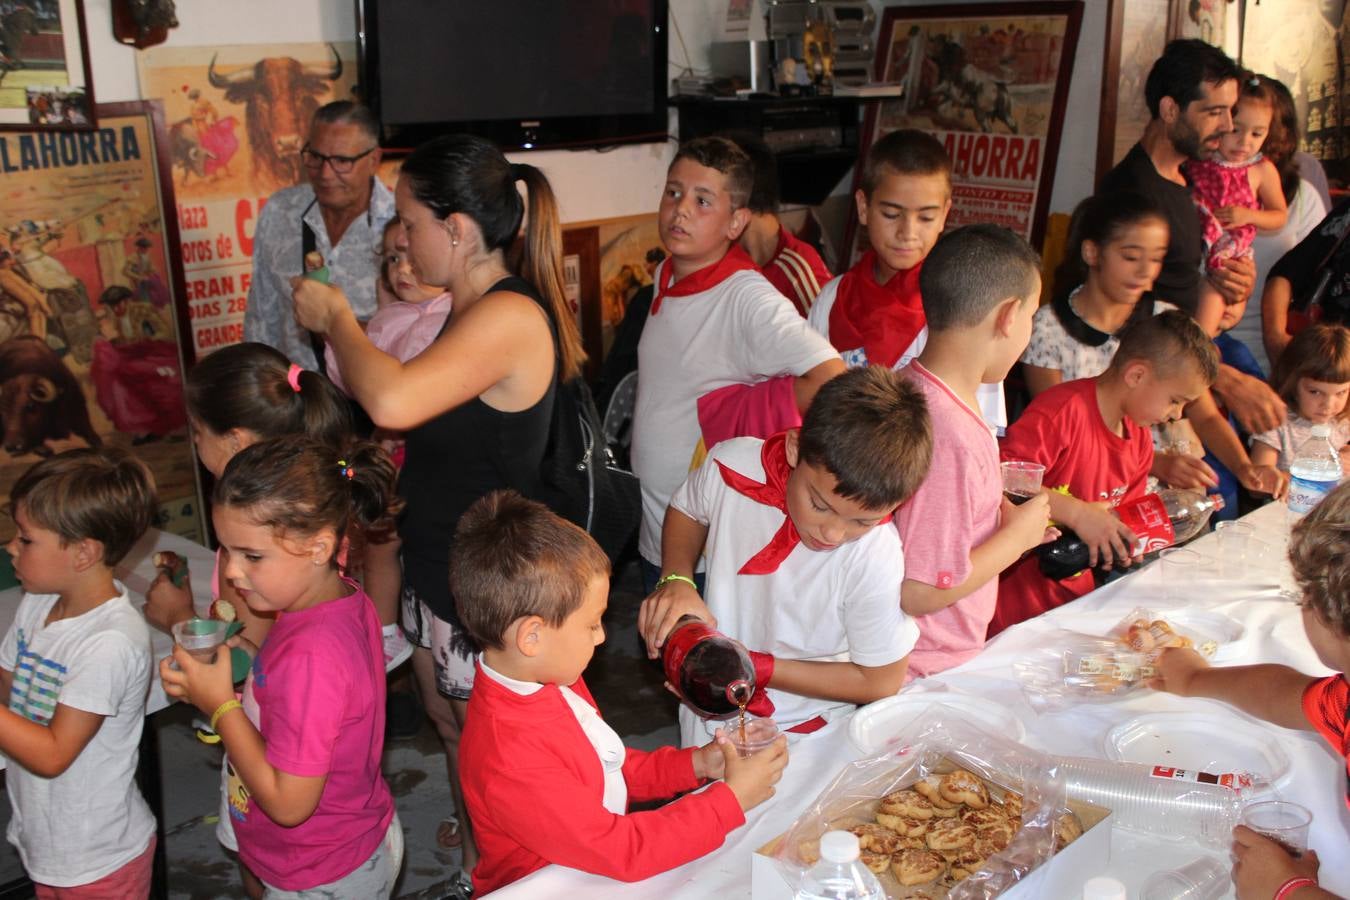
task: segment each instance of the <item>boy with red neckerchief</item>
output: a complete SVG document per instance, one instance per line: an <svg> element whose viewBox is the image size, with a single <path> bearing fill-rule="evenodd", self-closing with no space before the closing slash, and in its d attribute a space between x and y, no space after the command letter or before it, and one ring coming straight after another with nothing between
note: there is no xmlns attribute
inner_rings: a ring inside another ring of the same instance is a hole
<svg viewBox="0 0 1350 900"><path fill-rule="evenodd" d="M655 658L679 617L694 614L754 651L757 690L748 711L771 716L788 733L810 733L864 703L895 694L903 683L908 654L919 632L896 602L904 572L904 559L891 516L925 477L933 449L929 418L922 396L900 374L876 366L851 371L824 384L800 427L763 440L742 437L720 443L675 494L664 521L662 570L671 573L639 609L639 630ZM681 745L707 742L707 723L681 707ZM691 578L700 553L707 559L707 588L701 597Z"/></svg>
<svg viewBox="0 0 1350 900"><path fill-rule="evenodd" d="M745 206L753 177L749 159L733 142L712 136L691 141L681 147L670 168L659 211L658 230L670 255L654 273L655 295L638 348L639 384L633 427L632 467L641 481L643 510L639 547L645 584L650 591L661 574L661 526L668 502L687 475L701 438L698 404L700 397L729 386L754 384L783 376L791 415L807 408L820 385L845 368L832 348L802 320L788 301L759 273L751 257L735 243L751 216Z"/></svg>
<svg viewBox="0 0 1350 900"><path fill-rule="evenodd" d="M921 352L929 334L918 280L924 261L942 233L952 204L951 162L940 141L925 132L907 129L891 132L873 144L864 161L861 185L855 195L860 225L867 230L870 247L856 265L824 286L807 316L811 326L829 339L849 367L873 364L899 369L906 365ZM1007 423L1001 384L986 384L979 389L980 411L991 425L1002 429Z"/></svg>

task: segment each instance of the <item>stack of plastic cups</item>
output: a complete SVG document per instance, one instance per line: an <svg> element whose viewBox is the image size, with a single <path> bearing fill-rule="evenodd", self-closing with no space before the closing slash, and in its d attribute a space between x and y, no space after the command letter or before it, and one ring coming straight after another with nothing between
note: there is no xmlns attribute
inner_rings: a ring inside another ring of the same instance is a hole
<svg viewBox="0 0 1350 900"><path fill-rule="evenodd" d="M1214 848L1227 848L1231 843L1231 831L1239 822L1242 800L1237 791L1224 786L1153 776L1148 765L1074 757L1055 757L1071 797L1113 811L1113 825L1136 831L1171 837L1187 837Z"/></svg>
<svg viewBox="0 0 1350 900"><path fill-rule="evenodd" d="M1231 879L1228 867L1211 857L1203 857L1177 869L1155 873L1145 882L1140 896L1141 900L1221 900L1228 892L1231 885Z"/></svg>

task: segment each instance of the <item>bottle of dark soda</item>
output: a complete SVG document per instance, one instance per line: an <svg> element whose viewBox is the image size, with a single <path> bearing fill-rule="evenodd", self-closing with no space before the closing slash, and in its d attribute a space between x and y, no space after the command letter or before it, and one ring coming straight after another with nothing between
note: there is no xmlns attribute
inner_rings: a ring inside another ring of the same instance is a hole
<svg viewBox="0 0 1350 900"><path fill-rule="evenodd" d="M683 616L667 637L663 647L662 660L667 681L696 713L707 719L725 719L737 714L753 695L755 688L754 667L747 651L741 644L716 631L703 621L693 616Z"/></svg>

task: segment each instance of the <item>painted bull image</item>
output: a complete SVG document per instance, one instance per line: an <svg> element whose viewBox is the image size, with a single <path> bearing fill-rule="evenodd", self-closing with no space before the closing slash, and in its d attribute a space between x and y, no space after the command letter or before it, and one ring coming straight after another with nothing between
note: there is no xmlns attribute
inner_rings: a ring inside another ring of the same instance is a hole
<svg viewBox="0 0 1350 900"><path fill-rule="evenodd" d="M169 130L169 147L171 163L174 167L181 168L183 175L182 184L186 184L191 175L195 175L200 179L205 178L205 169L207 160L210 156L209 152L203 147L196 128L189 117L174 123Z"/></svg>
<svg viewBox="0 0 1350 900"><path fill-rule="evenodd" d="M244 104L255 178L260 176L275 187L288 186L300 182L302 177L300 154L314 113L320 104L318 99L329 88L326 83L338 79L342 73L342 64L335 48L330 44L332 63L325 66L306 66L291 57L264 58L248 68L228 73L217 72L214 55L208 70L210 85L225 91L228 102Z"/></svg>
<svg viewBox="0 0 1350 900"><path fill-rule="evenodd" d="M1019 132L1012 108L1012 100L1008 88L1011 79L993 74L967 62L964 46L943 35L938 35L934 42L934 55L939 71L939 78L931 99L936 100L939 113L948 116L960 116L960 110L970 111L979 130L986 133L993 131L992 120L1001 121L1013 135Z"/></svg>
<svg viewBox="0 0 1350 900"><path fill-rule="evenodd" d="M94 432L83 392L74 376L55 353L39 338L25 334L0 343L0 427L3 431L3 447L12 457L31 452L43 457L51 456L54 452L45 442L76 435L93 447L102 446L101 438Z"/></svg>

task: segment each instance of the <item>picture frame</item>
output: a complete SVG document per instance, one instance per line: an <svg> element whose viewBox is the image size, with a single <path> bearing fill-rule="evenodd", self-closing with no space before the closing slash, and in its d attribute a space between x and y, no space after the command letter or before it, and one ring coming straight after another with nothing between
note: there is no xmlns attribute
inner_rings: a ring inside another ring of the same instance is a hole
<svg viewBox="0 0 1350 900"><path fill-rule="evenodd" d="M8 49L0 65L0 131L90 131L98 126L83 2L76 0L25 0L0 14L0 42Z"/></svg>
<svg viewBox="0 0 1350 900"><path fill-rule="evenodd" d="M183 377L194 359L164 115L158 100L100 105L96 134L0 133L0 158L34 158L39 165L6 173L7 202L0 241L0 355L7 378L38 372L51 383L42 413L23 420L21 434L0 451L0 500L20 474L41 458L80 446L120 447L143 461L155 477L160 503L158 527L198 542L205 542L201 475L188 433ZM52 154L34 149L47 143L56 148ZM9 526L0 521L0 539Z"/></svg>
<svg viewBox="0 0 1350 900"><path fill-rule="evenodd" d="M899 128L918 128L934 135L946 145L953 162L953 201L948 228L981 221L1005 225L1038 247L1043 237L1083 8L1080 0L1032 0L1028 2L890 7L885 10L878 38L874 80L903 83L905 95L869 105L861 138L863 155L877 138ZM851 217L845 246L853 251L840 267L848 267L861 255L862 231ZM854 188L860 184L861 170L858 166Z"/></svg>

